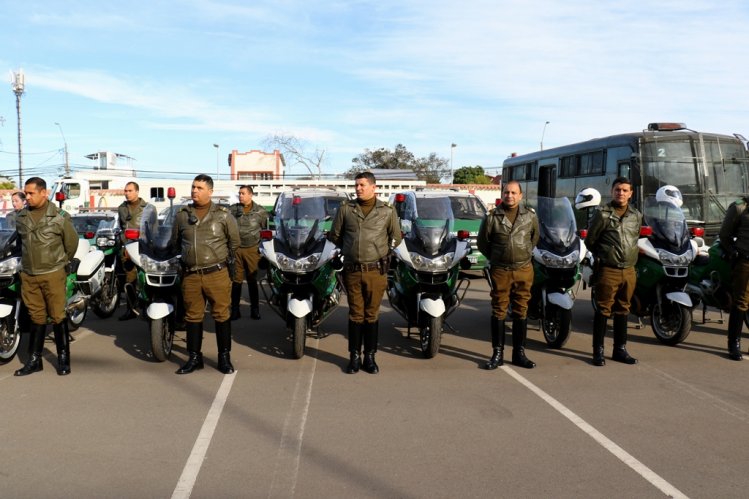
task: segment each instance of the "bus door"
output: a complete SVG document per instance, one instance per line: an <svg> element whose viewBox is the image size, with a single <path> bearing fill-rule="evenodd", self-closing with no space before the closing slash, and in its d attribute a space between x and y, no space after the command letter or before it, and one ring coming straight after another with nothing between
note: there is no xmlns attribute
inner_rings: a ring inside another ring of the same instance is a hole
<svg viewBox="0 0 749 499"><path fill-rule="evenodd" d="M552 164L553 165L545 165L539 166L538 181L538 189L537 196L539 197L556 198L557 169L556 165Z"/></svg>

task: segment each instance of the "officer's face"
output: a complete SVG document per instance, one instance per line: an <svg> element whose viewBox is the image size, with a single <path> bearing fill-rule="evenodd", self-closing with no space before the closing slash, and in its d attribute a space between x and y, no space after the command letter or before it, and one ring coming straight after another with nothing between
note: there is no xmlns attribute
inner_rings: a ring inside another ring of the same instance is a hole
<svg viewBox="0 0 749 499"><path fill-rule="evenodd" d="M356 179L355 186L355 190L357 198L364 201L371 199L375 196L375 192L376 184L370 183L368 179L364 178Z"/></svg>
<svg viewBox="0 0 749 499"><path fill-rule="evenodd" d="M191 189L191 196L193 203L197 206L203 206L207 205L210 201L213 191L208 185L205 181L193 181Z"/></svg>
<svg viewBox="0 0 749 499"><path fill-rule="evenodd" d="M139 191L138 191L133 184L126 184L124 191L125 197L127 202L131 203L137 200L139 195Z"/></svg>
<svg viewBox="0 0 749 499"><path fill-rule="evenodd" d="M615 205L620 207L624 206L629 203L629 201L632 196L633 192L630 184L624 183L620 183L615 185L612 189L612 195L613 201Z"/></svg>
<svg viewBox="0 0 749 499"><path fill-rule="evenodd" d="M515 208L522 199L522 195L519 184L513 182L506 184L503 190L502 203L503 207L511 209Z"/></svg>
<svg viewBox="0 0 749 499"><path fill-rule="evenodd" d="M37 185L32 183L24 186L24 193L25 193L28 206L33 209L39 207L43 205L47 198L47 189L40 189Z"/></svg>
<svg viewBox="0 0 749 499"><path fill-rule="evenodd" d="M241 204L245 206L249 206L250 205L252 201L253 195L248 189L244 188L243 188L239 190L239 200Z"/></svg>

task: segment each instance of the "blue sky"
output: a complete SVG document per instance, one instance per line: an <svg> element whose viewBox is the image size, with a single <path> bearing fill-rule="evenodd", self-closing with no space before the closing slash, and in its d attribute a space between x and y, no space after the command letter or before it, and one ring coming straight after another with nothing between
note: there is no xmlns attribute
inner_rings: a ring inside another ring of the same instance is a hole
<svg viewBox="0 0 749 499"><path fill-rule="evenodd" d="M137 169L152 172L216 173L217 143L222 173L229 173L224 158L232 148L242 151L258 148L270 133L290 134L306 141L308 150L326 150L325 173L343 172L364 149L404 145L419 158L434 152L449 160L452 142L454 167L479 165L494 169L512 152L524 153L538 150L545 123L544 148L606 135L640 130L653 121L682 121L696 130L749 136L747 37L749 8L743 0L664 0L657 2L583 0L475 1L407 0L211 1L207 0L103 2L83 0L14 2L1 0L0 67L5 69L7 86L0 93L0 171L18 177L15 95L10 88L10 72L23 68L27 81L22 103L24 171L53 179L63 164L63 131L74 170L92 166L85 154L106 150L135 157ZM304 174L298 165L289 173Z"/></svg>

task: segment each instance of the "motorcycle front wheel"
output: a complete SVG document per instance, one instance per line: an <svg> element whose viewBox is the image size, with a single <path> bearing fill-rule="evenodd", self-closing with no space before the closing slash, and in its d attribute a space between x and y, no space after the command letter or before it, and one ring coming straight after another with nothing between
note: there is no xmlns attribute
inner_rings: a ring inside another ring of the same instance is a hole
<svg viewBox="0 0 749 499"><path fill-rule="evenodd" d="M433 358L438 354L441 342L442 326L442 317L429 317L425 325L420 328L420 347L425 358Z"/></svg>
<svg viewBox="0 0 749 499"><path fill-rule="evenodd" d="M13 327L11 317L5 317L0 320L0 365L5 364L12 360L15 356L19 346L21 337L19 329Z"/></svg>
<svg viewBox="0 0 749 499"><path fill-rule="evenodd" d="M545 316L541 318L541 324L544 337L549 347L555 349L562 348L570 337L571 311L550 303L547 303Z"/></svg>
<svg viewBox="0 0 749 499"><path fill-rule="evenodd" d="M169 319L172 316L167 316L162 318L150 320L150 332L152 353L157 361L164 362L171 356L175 329L174 331L173 321Z"/></svg>
<svg viewBox="0 0 749 499"><path fill-rule="evenodd" d="M70 332L77 330L81 325L85 318L87 314L88 307L87 306L80 309L74 308L66 310L66 314L68 322L68 328Z"/></svg>
<svg viewBox="0 0 749 499"><path fill-rule="evenodd" d="M101 318L107 318L112 316L112 315L119 305L120 299L119 286L116 275L109 273L105 277L100 294L92 304L92 308L95 314Z"/></svg>
<svg viewBox="0 0 749 499"><path fill-rule="evenodd" d="M688 336L691 330L692 316L691 309L683 305L673 302L664 301L661 307L653 306L651 313L651 322L654 334L661 343L672 346L680 343Z"/></svg>
<svg viewBox="0 0 749 499"><path fill-rule="evenodd" d="M307 316L303 317L295 317L292 326L293 326L291 339L292 343L292 354L295 359L299 359L303 357L305 348L307 331Z"/></svg>

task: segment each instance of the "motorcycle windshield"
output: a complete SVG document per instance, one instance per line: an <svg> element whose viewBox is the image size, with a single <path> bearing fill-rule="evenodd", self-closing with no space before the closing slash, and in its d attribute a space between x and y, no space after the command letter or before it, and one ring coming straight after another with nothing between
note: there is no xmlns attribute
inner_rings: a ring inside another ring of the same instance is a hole
<svg viewBox="0 0 749 499"><path fill-rule="evenodd" d="M17 234L14 229L4 228L0 230L0 254L4 258L20 252L20 248L18 242Z"/></svg>
<svg viewBox="0 0 749 499"><path fill-rule="evenodd" d="M143 210L141 215L140 232L140 237L141 247L145 247L153 253L161 257L166 258L176 255L175 249L169 247L173 227L176 216L177 210L170 210L162 220L159 219L157 210L155 206L148 204Z"/></svg>
<svg viewBox="0 0 749 499"><path fill-rule="evenodd" d="M411 243L411 247L424 254L430 256L440 253L455 236L452 234L454 222L454 217L449 197L416 197L416 203L405 210L403 219L410 222L411 229L406 235L407 240Z"/></svg>
<svg viewBox="0 0 749 499"><path fill-rule="evenodd" d="M653 231L653 238L664 243L664 249L669 249L673 251L680 250L689 242L690 237L684 213L681 208L672 203L664 201L657 201L652 197L646 199L644 210L644 218L645 224L651 227Z"/></svg>
<svg viewBox="0 0 749 499"><path fill-rule="evenodd" d="M537 214L539 225L540 239L543 244L551 249L561 252L570 248L577 242L577 230L575 216L571 203L567 197L554 198L544 197L538 197Z"/></svg>
<svg viewBox="0 0 749 499"><path fill-rule="evenodd" d="M300 255L305 253L307 249L324 238L324 234L322 225L327 216L324 199L320 196L283 193L277 204L276 212L274 218L276 229L276 239L283 243L294 255Z"/></svg>

